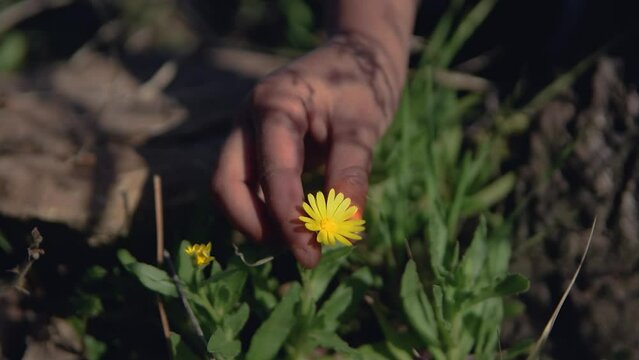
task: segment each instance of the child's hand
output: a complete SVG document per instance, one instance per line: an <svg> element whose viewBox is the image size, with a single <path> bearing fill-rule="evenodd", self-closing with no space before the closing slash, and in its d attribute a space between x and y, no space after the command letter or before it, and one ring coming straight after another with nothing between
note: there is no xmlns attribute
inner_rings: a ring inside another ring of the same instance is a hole
<svg viewBox="0 0 639 360"><path fill-rule="evenodd" d="M336 26L341 31L324 46L293 62L262 80L253 90L245 114L223 148L213 176L213 191L230 219L239 230L259 242L272 238L281 238L304 267L314 267L320 259L321 251L313 233L306 231L298 221L304 196L301 180L302 169L325 164L325 188L343 192L363 212L366 200L373 148L389 124L396 108L405 76L408 44L415 4L415 0L345 0L337 2Z"/></svg>

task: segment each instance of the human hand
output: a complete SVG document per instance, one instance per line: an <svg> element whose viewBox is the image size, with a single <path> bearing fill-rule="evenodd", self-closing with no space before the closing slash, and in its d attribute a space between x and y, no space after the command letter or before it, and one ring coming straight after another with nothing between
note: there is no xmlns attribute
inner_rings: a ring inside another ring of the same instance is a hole
<svg viewBox="0 0 639 360"><path fill-rule="evenodd" d="M245 113L223 147L212 181L214 194L231 221L238 229L259 243L278 237L291 249L296 259L305 267L314 267L319 261L322 252L313 232L300 231L299 217L304 196L301 180L303 169L325 164L325 188L344 193L359 209L360 217L365 207L373 148L389 124L399 99L404 73L382 47L369 38L352 34L344 34L333 38L323 46L266 77L253 90Z"/></svg>

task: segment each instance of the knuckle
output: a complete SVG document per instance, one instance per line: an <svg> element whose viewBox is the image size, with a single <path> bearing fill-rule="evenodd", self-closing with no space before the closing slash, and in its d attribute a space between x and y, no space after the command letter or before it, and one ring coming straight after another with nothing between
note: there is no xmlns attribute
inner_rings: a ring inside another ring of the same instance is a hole
<svg viewBox="0 0 639 360"><path fill-rule="evenodd" d="M277 166L262 165L260 175L260 179L262 184L271 184L280 181L284 179L290 179L300 175L298 170L291 168L284 168Z"/></svg>
<svg viewBox="0 0 639 360"><path fill-rule="evenodd" d="M364 189L368 187L368 177L369 173L368 170L360 166L351 166L340 170L339 178L343 185L354 188L360 188Z"/></svg>
<svg viewBox="0 0 639 360"><path fill-rule="evenodd" d="M294 87L281 82L275 77L264 80L255 86L250 97L250 104L258 126L265 121L281 121L283 125L291 128L297 131L305 131L307 126L307 120L309 116L309 109L308 100L301 96Z"/></svg>
<svg viewBox="0 0 639 360"><path fill-rule="evenodd" d="M372 149L383 132L383 131L378 122L372 121L353 121L349 122L345 122L333 127L333 136L336 142L344 142L356 144L363 147L368 151L372 151Z"/></svg>

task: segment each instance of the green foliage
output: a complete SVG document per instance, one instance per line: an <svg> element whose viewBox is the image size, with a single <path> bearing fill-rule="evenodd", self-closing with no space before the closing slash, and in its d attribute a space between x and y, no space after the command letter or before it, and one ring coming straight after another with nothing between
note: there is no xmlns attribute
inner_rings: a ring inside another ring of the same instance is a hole
<svg viewBox="0 0 639 360"><path fill-rule="evenodd" d="M100 341L89 335L84 335L83 339L85 350L85 358L89 360L95 360L102 359L107 350L107 345L103 342Z"/></svg>
<svg viewBox="0 0 639 360"><path fill-rule="evenodd" d="M240 354L242 347L239 337L240 332L248 320L250 312L249 305L240 301L248 275L248 271L244 266L237 263L231 263L224 270L216 262L212 267L210 276L205 278L204 269L196 268L189 256L183 251L189 244L183 241L180 245L180 252L176 260L177 266L176 281L165 271L156 267L138 262L131 254L124 250L118 251L118 257L123 266L140 281L143 286L159 294L172 298L183 297L195 316L197 324L190 324L196 327L201 326L208 353L219 359L232 359ZM181 335L176 334L171 337L173 353L196 354L198 350L190 350L182 339L184 335L193 337L192 332ZM182 313L180 324L194 320L183 320L189 315Z"/></svg>
<svg viewBox="0 0 639 360"><path fill-rule="evenodd" d="M13 250L11 244L2 232L1 230L0 233L0 250L1 250L6 253L11 253Z"/></svg>
<svg viewBox="0 0 639 360"><path fill-rule="evenodd" d="M151 265L138 262L128 251L121 249L117 253L118 258L124 267L138 278L142 284L150 290L154 291L166 296L177 297L177 291L172 281L165 271Z"/></svg>
<svg viewBox="0 0 639 360"><path fill-rule="evenodd" d="M394 122L376 150L367 213L367 239L365 252L350 248L325 249L320 264L312 270L299 268L299 280L282 284L271 274L272 264L250 267L233 258L225 268L215 262L209 272L194 267L182 244L176 259L178 280L184 287L184 295L203 329L208 354L223 359L239 357L249 359L304 358L318 349L347 358L386 359L413 359L416 352L435 359L492 359L498 355L499 330L504 317L520 314L524 309L512 297L528 289L528 279L507 271L511 255L512 220L503 214L500 204L512 192L517 179L515 173L502 171L501 166L509 156L506 145L512 129L506 131L501 122L502 113L481 115L487 121L468 132L466 124L485 112L482 103L485 93L462 91L440 84L437 75L447 70L466 41L483 22L495 5L496 0L481 0L462 14L461 10L466 8L465 0L455 0L434 31L424 51L419 68L413 72L406 87ZM169 275L161 269L137 262L125 253L120 253L120 261L145 287L172 299L179 295ZM299 0L280 0L277 5L285 12L295 41L304 42L313 21L306 2ZM360 317L364 311L384 337L354 349L347 341L350 335L343 325L352 320L363 327ZM171 340L175 352L190 343L188 328ZM508 358L524 352L528 343L522 343L499 354ZM249 319L258 326L256 330L244 328ZM369 307L360 306L365 299Z"/></svg>
<svg viewBox="0 0 639 360"><path fill-rule="evenodd" d="M411 349L418 349L437 359L492 358L496 357L499 330L504 314L504 299L528 289L528 281L520 275L507 273L511 250L509 221L505 221L495 208L513 190L516 180L515 173L501 173L500 164L509 156L504 146L507 134L491 125L482 127L471 136L464 131L464 124L483 112L481 101L483 93L464 93L439 83L436 74L445 71L474 30L479 27L495 5L496 0L481 0L465 14L459 15L465 1L456 0L436 27L424 51L420 64L407 84L394 122L375 154L368 227L373 250L380 253L386 269L385 281L391 286L398 284L405 321L409 323L417 343L405 344L392 334L387 318L378 305L374 311L386 338L386 343L362 348L365 353L388 354L395 358L405 358ZM471 240L460 233L462 226L479 222Z"/></svg>
<svg viewBox="0 0 639 360"><path fill-rule="evenodd" d="M67 319L81 336L84 346L84 355L88 360L101 359L107 350L107 344L86 333L87 324L93 319L103 314L105 309L102 301L101 294L97 288L109 274L108 270L100 266L92 266L86 270L80 281L80 285L74 292L69 299L69 306L73 316Z"/></svg>
<svg viewBox="0 0 639 360"><path fill-rule="evenodd" d="M290 284L286 294L253 336L246 359L273 359L283 351L289 358L301 357L319 347L355 357L360 357L336 332L344 315L351 309L360 303L367 288L373 285L375 279L369 269L365 268L359 270L343 281L330 294L326 293L330 283L334 281L334 276L345 262L352 249L344 247L325 251L320 263L316 268L309 270L300 268L301 284L295 282Z"/></svg>
<svg viewBox="0 0 639 360"><path fill-rule="evenodd" d="M288 42L292 47L302 49L311 49L317 42L313 33L314 27L314 15L307 1L301 0L278 0L277 4L280 10L284 15L286 19L287 25L286 33Z"/></svg>
<svg viewBox="0 0 639 360"><path fill-rule="evenodd" d="M16 31L0 34L0 71L4 71L9 72L18 70L25 64L28 51L28 39L24 33Z"/></svg>
<svg viewBox="0 0 639 360"><path fill-rule="evenodd" d="M502 298L520 293L528 289L528 280L517 274L492 274L490 267L486 266L498 253L487 252L486 224L483 218L470 245L460 260L452 261L452 266L446 268L446 272L436 271L436 267L442 264L431 261L432 271L435 277L432 287L432 293L427 294L418 274L416 264L413 260L409 260L402 277L401 288L401 296L407 319L418 334L423 344L436 359L465 359L472 353L475 357L489 359L494 357L498 340L497 335L503 314L503 305Z"/></svg>
<svg viewBox="0 0 639 360"><path fill-rule="evenodd" d="M275 308L269 317L262 324L255 334L251 342L247 355L247 360L252 360L271 359L275 357L280 349L283 345L296 323L296 317L295 306L298 304L301 291L300 283L293 283L287 293L279 304Z"/></svg>

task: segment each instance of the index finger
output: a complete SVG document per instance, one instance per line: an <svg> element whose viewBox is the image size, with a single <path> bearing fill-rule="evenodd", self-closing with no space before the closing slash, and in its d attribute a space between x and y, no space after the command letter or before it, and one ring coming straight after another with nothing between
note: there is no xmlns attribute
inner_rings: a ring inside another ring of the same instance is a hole
<svg viewBox="0 0 639 360"><path fill-rule="evenodd" d="M304 145L303 140L306 129L306 120L303 115L292 111L282 111L282 106L274 107L268 108L256 115L260 118L255 120L259 155L261 184L263 189L267 206L285 241L300 264L308 268L316 266L321 255L321 248L314 238L314 234L307 231L301 224L298 219L301 214L300 208L304 198L301 176L303 170L304 156ZM286 102L286 100L276 98L272 101Z"/></svg>

